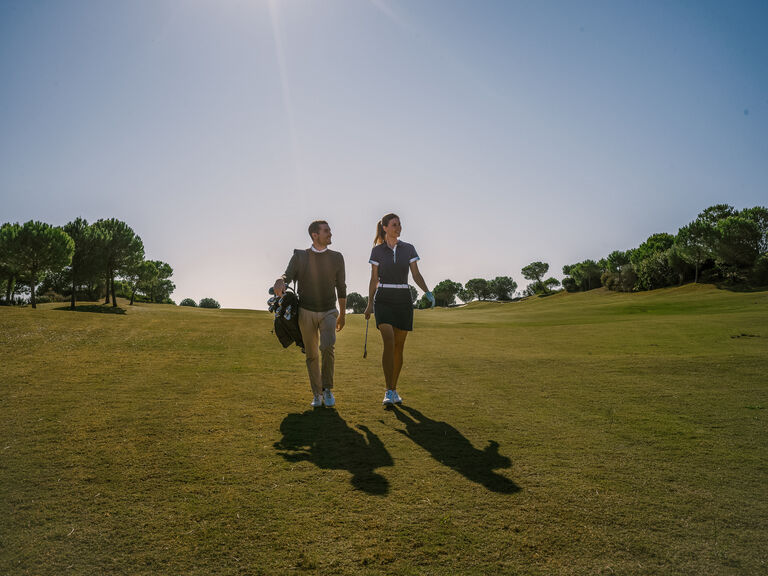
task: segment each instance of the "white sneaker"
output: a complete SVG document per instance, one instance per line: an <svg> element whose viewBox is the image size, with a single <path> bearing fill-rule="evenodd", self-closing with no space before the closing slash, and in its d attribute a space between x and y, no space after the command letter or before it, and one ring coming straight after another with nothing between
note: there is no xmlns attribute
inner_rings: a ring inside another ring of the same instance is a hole
<svg viewBox="0 0 768 576"><path fill-rule="evenodd" d="M402 404L403 400L402 399L399 395L396 390L392 390L391 393L391 398L393 403L398 405Z"/></svg>
<svg viewBox="0 0 768 576"><path fill-rule="evenodd" d="M392 406L394 402L392 394L395 391L387 389L389 390L386 390L384 399L383 399L382 403L385 407L388 406Z"/></svg>
<svg viewBox="0 0 768 576"><path fill-rule="evenodd" d="M326 407L331 407L335 405L335 399L331 389L323 389L323 401Z"/></svg>
<svg viewBox="0 0 768 576"><path fill-rule="evenodd" d="M322 407L323 405L323 396L321 395L315 395L312 402L311 401L311 406L314 408Z"/></svg>

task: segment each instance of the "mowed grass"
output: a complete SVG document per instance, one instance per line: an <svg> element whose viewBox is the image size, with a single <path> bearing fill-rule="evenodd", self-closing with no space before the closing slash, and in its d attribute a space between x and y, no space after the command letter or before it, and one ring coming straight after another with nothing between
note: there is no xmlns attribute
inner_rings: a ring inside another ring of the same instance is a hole
<svg viewBox="0 0 768 576"><path fill-rule="evenodd" d="M303 357L296 347L283 350L270 332L271 316L265 312L122 305L127 314L72 313L52 304L35 309L0 309L0 574L719 574L766 574L768 567L768 292L736 293L695 285L640 294L565 294L510 304L478 303L460 309L417 311L399 387L406 407L386 412L381 406L380 340L371 323L367 360L362 358L365 320L351 315L337 341L336 408L312 411Z"/></svg>

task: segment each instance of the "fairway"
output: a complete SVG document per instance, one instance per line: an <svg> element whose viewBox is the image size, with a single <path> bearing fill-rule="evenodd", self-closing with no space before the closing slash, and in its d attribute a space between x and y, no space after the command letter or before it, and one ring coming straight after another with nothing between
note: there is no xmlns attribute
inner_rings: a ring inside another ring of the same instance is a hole
<svg viewBox="0 0 768 576"><path fill-rule="evenodd" d="M595 291L506 303L474 303L462 308L416 311L399 388L405 402L402 409L382 410L381 341L371 322L367 359L362 359L365 318L350 314L336 344L336 409L313 410L303 357L297 348L282 349L272 334L269 312L120 304L126 314L95 313L97 305L73 313L56 304L0 310L0 574L405 574L766 574L768 566L768 292L737 293L699 284L635 294Z"/></svg>

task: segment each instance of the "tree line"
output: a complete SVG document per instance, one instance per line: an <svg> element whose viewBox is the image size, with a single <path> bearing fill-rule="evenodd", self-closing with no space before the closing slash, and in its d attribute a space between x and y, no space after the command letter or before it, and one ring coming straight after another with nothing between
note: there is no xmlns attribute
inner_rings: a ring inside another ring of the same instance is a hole
<svg viewBox="0 0 768 576"><path fill-rule="evenodd" d="M77 218L60 228L43 222L7 223L0 226L0 292L4 295L3 304L17 303L16 294L29 292L33 309L41 300L37 294L49 294L69 298L73 310L77 299L93 301L103 297L107 305L111 299L113 307L117 307L116 297L129 298L131 305L137 300L161 303L173 303L170 296L176 286L171 280L173 269L169 264L158 260L146 260L144 245L141 239L126 223L114 218L101 219L90 225L84 218Z"/></svg>
<svg viewBox="0 0 768 576"><path fill-rule="evenodd" d="M204 308L219 309L220 305L218 301L214 299L209 297L205 297L200 300L199 304L190 298L186 298L182 300L179 304L179 306L188 307L195 307Z"/></svg>
<svg viewBox="0 0 768 576"><path fill-rule="evenodd" d="M611 290L628 292L649 290L691 282L722 282L734 284L768 285L768 209L758 206L739 211L727 204L718 204L705 209L691 222L680 228L675 236L666 232L653 234L637 247L624 251L616 250L597 261L590 259L563 267L564 279L561 284L567 291L585 291L604 286Z"/></svg>
<svg viewBox="0 0 768 576"><path fill-rule="evenodd" d="M739 210L727 204L718 204L705 209L693 221L679 229L676 235L665 233L653 234L636 248L624 251L616 250L599 260L588 259L577 263L563 266L562 288L570 292L590 290L604 286L615 291L642 291L682 284L690 281L723 282L734 284L768 285L768 209L760 206ZM478 278L471 279L464 285L449 279L438 282L433 291L438 306L454 306L457 297L466 303L476 299L482 301L509 301L514 299L517 284L511 277L501 276L489 280ZM520 294L525 296L553 294L562 283L553 277L545 278L549 269L548 263L538 261L521 268L522 275L530 282ZM367 298L353 292L347 297L347 307L356 313L362 313L367 305ZM411 285L412 301L417 308L427 308L430 304L424 295L418 300L416 289Z"/></svg>
<svg viewBox="0 0 768 576"><path fill-rule="evenodd" d="M509 276L500 276L492 279L475 278L468 281L465 285L448 279L441 281L434 287L433 292L437 306L446 307L456 304L457 297L466 303L475 299L486 301L509 301L514 300L517 283ZM346 307L356 313L362 313L367 306L368 298L353 291L347 295ZM419 299L417 290L414 286L410 286L412 304L419 308L429 308L431 304L424 294Z"/></svg>

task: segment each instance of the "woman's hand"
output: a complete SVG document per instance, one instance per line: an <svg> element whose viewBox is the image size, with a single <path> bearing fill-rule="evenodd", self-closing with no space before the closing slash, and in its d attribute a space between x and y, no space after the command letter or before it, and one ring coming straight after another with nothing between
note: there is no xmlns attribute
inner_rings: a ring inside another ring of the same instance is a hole
<svg viewBox="0 0 768 576"><path fill-rule="evenodd" d="M364 314L366 320L370 320L369 319L373 310L373 306L372 303L369 303L365 310Z"/></svg>

